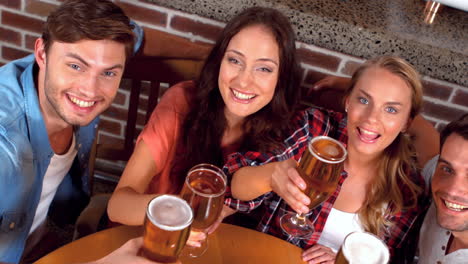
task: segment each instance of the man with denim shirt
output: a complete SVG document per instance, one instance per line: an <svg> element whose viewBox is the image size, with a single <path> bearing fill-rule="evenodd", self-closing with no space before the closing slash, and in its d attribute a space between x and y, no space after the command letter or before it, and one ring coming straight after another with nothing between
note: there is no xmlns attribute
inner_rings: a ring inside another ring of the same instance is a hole
<svg viewBox="0 0 468 264"><path fill-rule="evenodd" d="M428 183L431 182L432 195L433 201L429 210L426 215L420 232L419 245L419 263L426 264L440 264L445 263L456 264L467 263L468 259L468 114L466 114L459 119L448 124L441 133L440 147L440 154L428 162L422 173Z"/></svg>
<svg viewBox="0 0 468 264"><path fill-rule="evenodd" d="M87 165L98 122L98 115L110 106L117 92L127 58L140 46L142 35L141 28L132 23L119 7L109 1L81 0L71 0L64 3L47 18L42 37L36 40L34 54L7 64L0 68L0 195L0 262L17 263L26 254L25 247L32 248L40 240L45 229L45 221L48 215L57 221L72 223L89 201L88 171Z"/></svg>

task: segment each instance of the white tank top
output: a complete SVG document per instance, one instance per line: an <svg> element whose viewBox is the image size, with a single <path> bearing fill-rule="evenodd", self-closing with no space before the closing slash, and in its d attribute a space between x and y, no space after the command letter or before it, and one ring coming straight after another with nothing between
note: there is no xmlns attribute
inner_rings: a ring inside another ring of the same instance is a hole
<svg viewBox="0 0 468 264"><path fill-rule="evenodd" d="M51 159L50 163L44 176L42 189L40 198L29 234L30 234L40 226L45 220L51 203L54 197L58 187L70 169L77 152L75 148L75 137L73 133L72 143L67 153L60 155L54 154Z"/></svg>
<svg viewBox="0 0 468 264"><path fill-rule="evenodd" d="M332 208L328 217L321 235L317 243L330 248L336 253L339 249L343 242L345 237L350 233L356 231L364 231L360 222L358 214L345 212Z"/></svg>

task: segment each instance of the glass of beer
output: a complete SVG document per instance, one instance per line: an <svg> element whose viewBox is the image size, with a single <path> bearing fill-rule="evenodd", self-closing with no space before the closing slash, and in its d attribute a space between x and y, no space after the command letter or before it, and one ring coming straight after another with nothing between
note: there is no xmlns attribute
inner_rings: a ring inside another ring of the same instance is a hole
<svg viewBox="0 0 468 264"><path fill-rule="evenodd" d="M190 226L193 220L193 213L191 207L186 201L177 196L171 195L162 195L152 199L148 205L144 225L144 241L142 249L142 254L147 258L154 261L164 263L172 263L176 262L181 251L184 247L190 233Z"/></svg>
<svg viewBox="0 0 468 264"><path fill-rule="evenodd" d="M189 203L192 208L194 216L192 226L192 230L206 233L207 229L213 225L218 219L222 211L224 200L224 195L226 188L227 180L225 175L222 170L215 166L210 164L200 164L191 168L188 173L180 196ZM194 257L200 256L207 250L207 241L205 240L199 248L187 246L186 250L189 256Z"/></svg>
<svg viewBox="0 0 468 264"><path fill-rule="evenodd" d="M300 175L307 185L304 192L310 199L309 209L312 209L324 202L336 190L340 175L343 169L343 162L346 158L347 152L342 143L332 138L325 136L316 136L308 143L308 149L303 153L297 169ZM280 221L280 225L284 232L292 236L300 238L305 238L309 236L313 233L314 229L312 222L303 214L288 213L281 217Z"/></svg>
<svg viewBox="0 0 468 264"><path fill-rule="evenodd" d="M365 264L384 264L388 263L389 259L389 250L385 243L376 236L370 233L366 232L353 232L347 235L336 257L335 262L337 264L352 264L356 263Z"/></svg>

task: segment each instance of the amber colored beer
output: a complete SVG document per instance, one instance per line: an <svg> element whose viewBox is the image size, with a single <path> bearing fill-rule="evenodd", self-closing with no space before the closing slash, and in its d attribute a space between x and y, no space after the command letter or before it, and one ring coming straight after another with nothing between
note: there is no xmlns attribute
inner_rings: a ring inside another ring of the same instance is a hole
<svg viewBox="0 0 468 264"><path fill-rule="evenodd" d="M299 164L298 171L301 176L306 183L307 186L304 192L311 200L309 207L310 209L314 208L323 202L336 190L340 175L343 169L343 161L345 160L347 152L343 145L339 142L329 137L323 136L319 136L313 138L309 143L308 149L304 153Z"/></svg>
<svg viewBox="0 0 468 264"><path fill-rule="evenodd" d="M226 187L226 178L220 169L212 165L206 164L201 164L201 166L196 166L189 171L183 188L181 192L181 197L189 203L193 210L194 214L194 219L192 224L192 228L203 231L215 223L219 216L222 210L224 201L224 195Z"/></svg>
<svg viewBox="0 0 468 264"><path fill-rule="evenodd" d="M354 232L347 235L337 255L335 260L335 264L384 264L388 263L389 259L389 252L388 248L383 241L374 235L370 233L364 232Z"/></svg>
<svg viewBox="0 0 468 264"><path fill-rule="evenodd" d="M179 197L171 195L162 195L155 198L149 203L144 224L144 242L142 250L142 254L147 258L154 261L164 263L173 263L177 261L178 257L186 242L190 233L190 225L193 219L193 213L188 203Z"/></svg>

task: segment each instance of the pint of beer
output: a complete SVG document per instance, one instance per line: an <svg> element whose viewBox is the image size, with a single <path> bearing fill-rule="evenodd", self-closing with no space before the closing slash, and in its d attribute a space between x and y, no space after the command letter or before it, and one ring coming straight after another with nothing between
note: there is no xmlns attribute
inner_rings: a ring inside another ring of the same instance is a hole
<svg viewBox="0 0 468 264"><path fill-rule="evenodd" d="M383 241L374 235L370 233L366 232L354 232L347 235L337 255L335 260L335 264L384 264L388 263L389 259L389 252L388 248Z"/></svg>
<svg viewBox="0 0 468 264"><path fill-rule="evenodd" d="M343 162L346 158L347 152L345 148L341 143L334 139L326 136L316 136L309 143L308 148L303 154L298 167L298 172L306 183L307 186L304 192L311 200L309 207L311 210L326 200L335 190L339 181L343 166Z"/></svg>
<svg viewBox="0 0 468 264"><path fill-rule="evenodd" d="M343 162L346 158L347 152L343 144L336 140L327 136L316 136L308 143L308 149L303 152L297 171L306 184L306 188L304 192L310 199L309 209L313 209L330 197L332 193L336 190L339 181L343 166ZM312 222L303 214L293 214L289 213L282 216L280 220L280 226L284 232L292 236L302 238L307 238L315 231Z"/></svg>
<svg viewBox="0 0 468 264"><path fill-rule="evenodd" d="M142 254L147 258L154 261L164 263L172 263L176 261L188 238L190 231L190 225L193 220L193 216L192 209L186 201L176 196L170 195L163 195L153 198L148 206L144 226L144 244L142 250Z"/></svg>

